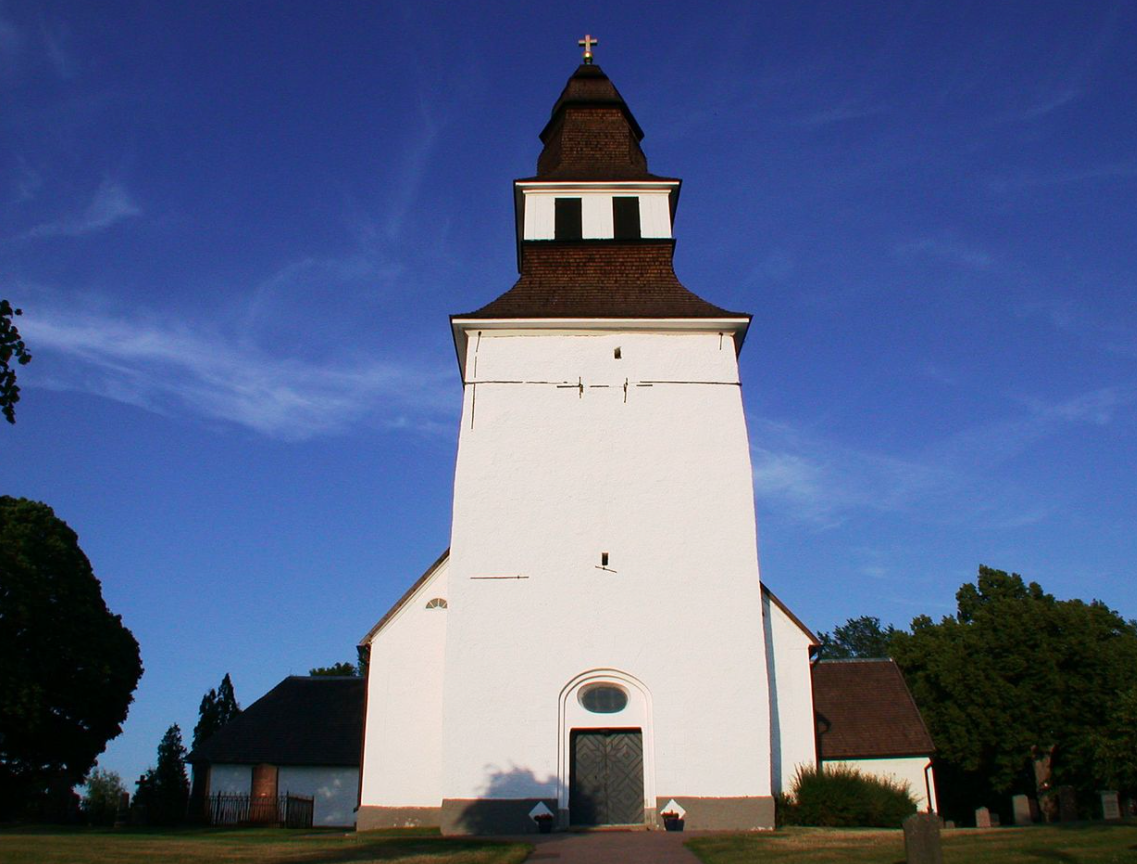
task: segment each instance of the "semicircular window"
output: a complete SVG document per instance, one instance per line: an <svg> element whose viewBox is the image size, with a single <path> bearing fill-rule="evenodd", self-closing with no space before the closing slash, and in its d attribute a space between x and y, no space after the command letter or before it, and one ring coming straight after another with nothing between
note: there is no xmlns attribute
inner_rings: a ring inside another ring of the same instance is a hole
<svg viewBox="0 0 1137 864"><path fill-rule="evenodd" d="M611 684L596 684L583 689L580 694L579 700L583 707L590 712L604 714L618 713L626 707L628 700L627 692L621 687Z"/></svg>
<svg viewBox="0 0 1137 864"><path fill-rule="evenodd" d="M442 598L433 598L427 602L426 607L428 609L446 609L448 604L446 600Z"/></svg>

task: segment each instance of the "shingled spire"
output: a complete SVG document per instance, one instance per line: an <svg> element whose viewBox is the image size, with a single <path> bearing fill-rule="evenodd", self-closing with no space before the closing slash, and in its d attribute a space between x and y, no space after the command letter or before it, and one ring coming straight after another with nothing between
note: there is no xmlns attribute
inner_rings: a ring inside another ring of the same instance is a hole
<svg viewBox="0 0 1137 864"><path fill-rule="evenodd" d="M545 179L640 179L653 178L647 169L647 160L640 146L644 134L619 92L598 65L581 64L570 78L552 110L550 119L540 135L544 147L538 159L536 176Z"/></svg>
<svg viewBox="0 0 1137 864"><path fill-rule="evenodd" d="M645 135L621 95L600 67L586 61L575 70L554 105L540 137L543 144L535 176L514 181L520 278L511 290L475 312L452 317L455 322L465 319L728 319L745 322L736 328L739 343L751 316L727 311L702 299L684 287L674 273L672 224L682 181L650 173L640 142Z"/></svg>

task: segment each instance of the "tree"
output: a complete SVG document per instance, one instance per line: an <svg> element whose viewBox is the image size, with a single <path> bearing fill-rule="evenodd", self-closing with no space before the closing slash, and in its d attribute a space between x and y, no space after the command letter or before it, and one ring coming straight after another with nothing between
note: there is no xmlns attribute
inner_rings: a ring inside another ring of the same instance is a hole
<svg viewBox="0 0 1137 864"><path fill-rule="evenodd" d="M358 665L344 661L336 663L331 666L323 667L316 667L309 670L309 676L358 676L362 674Z"/></svg>
<svg viewBox="0 0 1137 864"><path fill-rule="evenodd" d="M878 618L870 616L862 616L855 619L848 619L844 625L836 626L832 633L824 632L819 634L820 645L818 653L819 659L872 658L890 657L890 643L897 630L892 625L882 628Z"/></svg>
<svg viewBox="0 0 1137 864"><path fill-rule="evenodd" d="M82 801L82 810L88 822L93 825L110 825L114 823L121 797L126 791L120 776L116 773L96 768L91 773L86 782L86 792Z"/></svg>
<svg viewBox="0 0 1137 864"><path fill-rule="evenodd" d="M1115 789L1130 797L1137 795L1137 682L1121 693L1114 702L1104 725L1095 733L1092 743L1095 759L1098 766L1103 788Z"/></svg>
<svg viewBox="0 0 1137 864"><path fill-rule="evenodd" d="M165 733L158 746L156 767L148 769L138 780L135 804L148 824L157 825L172 825L186 820L190 788L186 772L186 751L183 745L180 727L175 723Z"/></svg>
<svg viewBox="0 0 1137 864"><path fill-rule="evenodd" d="M199 708L199 719L193 730L192 749L196 749L202 744L215 732L240 713L241 709L235 698L235 693L229 674L226 673L217 689L211 689L203 696Z"/></svg>
<svg viewBox="0 0 1137 864"><path fill-rule="evenodd" d="M1060 601L1020 576L981 566L976 583L963 585L957 594L957 614L935 623L925 615L913 620L911 633L896 633L890 645L929 727L937 749L937 769L943 804L950 814L961 815L982 803L997 807L1011 792L1038 794L1046 806L1055 787L1070 784L1087 796L1107 781L1108 757L1100 745L1101 735L1119 709L1118 694L1132 688L1137 667L1137 626L1099 602Z"/></svg>
<svg viewBox="0 0 1137 864"><path fill-rule="evenodd" d="M12 307L7 299L0 299L0 412L11 425L15 423L15 405L19 400L20 389L17 385L15 371L11 365L13 357L18 365L25 365L31 361L32 357L20 335L19 331L12 322L12 317L22 315L22 309Z"/></svg>
<svg viewBox="0 0 1137 864"><path fill-rule="evenodd" d="M12 813L15 806L34 805L57 793L63 794L82 781L109 740L119 735L142 670L138 643L119 617L107 610L99 582L78 544L77 535L44 504L0 495L0 813Z"/></svg>

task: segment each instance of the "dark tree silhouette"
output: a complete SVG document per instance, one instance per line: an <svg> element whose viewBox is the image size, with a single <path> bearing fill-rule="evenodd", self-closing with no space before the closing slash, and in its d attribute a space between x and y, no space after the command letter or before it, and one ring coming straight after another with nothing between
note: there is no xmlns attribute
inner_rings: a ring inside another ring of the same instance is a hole
<svg viewBox="0 0 1137 864"><path fill-rule="evenodd" d="M183 745L180 727L175 723L167 730L158 746L156 767L148 769L138 780L135 804L145 821L153 825L174 825L186 820L190 789L186 771L186 751Z"/></svg>
<svg viewBox="0 0 1137 864"><path fill-rule="evenodd" d="M217 689L212 689L203 696L199 708L199 718L193 730L192 749L196 749L220 728L240 713L241 709L235 697L235 693L229 674L226 673Z"/></svg>
<svg viewBox="0 0 1137 864"><path fill-rule="evenodd" d="M17 385L16 373L12 366L13 358L18 365L26 365L32 358L17 328L12 322L12 317L22 315L22 309L12 307L7 299L0 299L0 412L11 425L15 423L15 405L19 400L20 389Z"/></svg>
<svg viewBox="0 0 1137 864"><path fill-rule="evenodd" d="M11 814L16 807L35 806L54 793L68 794L71 787L83 781L109 740L119 735L142 670L138 643L119 617L108 611L89 561L80 548L77 535L43 503L4 496L0 498L0 813Z"/></svg>

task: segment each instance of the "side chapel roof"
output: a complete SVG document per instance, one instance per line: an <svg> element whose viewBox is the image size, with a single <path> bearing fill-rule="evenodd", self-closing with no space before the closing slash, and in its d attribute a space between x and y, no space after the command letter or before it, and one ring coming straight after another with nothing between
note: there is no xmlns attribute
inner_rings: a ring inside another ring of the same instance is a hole
<svg viewBox="0 0 1137 864"><path fill-rule="evenodd" d="M217 731L186 757L190 763L233 764L316 765L359 767L365 680L359 677L314 676L289 676Z"/></svg>
<svg viewBox="0 0 1137 864"><path fill-rule="evenodd" d="M884 659L819 660L812 667L812 683L819 758L825 760L931 755L935 748L918 708L895 661Z"/></svg>
<svg viewBox="0 0 1137 864"><path fill-rule="evenodd" d="M508 292L473 312L451 316L455 319L538 319L575 318L592 319L721 318L750 319L749 313L731 312L704 300L683 286L673 271L674 239L604 240L578 240L521 240L519 255L520 278ZM534 176L516 182L590 182L663 181L678 189L679 180L650 174L640 142L644 134L619 92L598 65L582 64L575 70L552 109L550 118L540 135L543 146Z"/></svg>
<svg viewBox="0 0 1137 864"><path fill-rule="evenodd" d="M448 546L439 556L418 578L388 610L360 641L357 647L361 650L365 650L378 633L411 599L420 588L429 581L444 563L448 562L450 551Z"/></svg>

